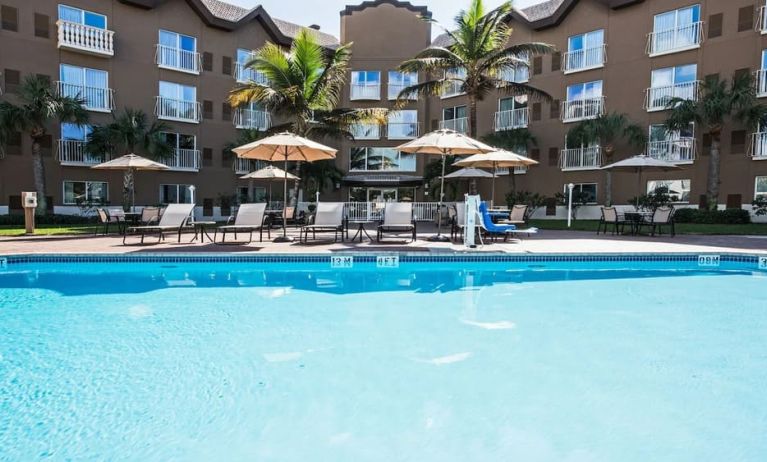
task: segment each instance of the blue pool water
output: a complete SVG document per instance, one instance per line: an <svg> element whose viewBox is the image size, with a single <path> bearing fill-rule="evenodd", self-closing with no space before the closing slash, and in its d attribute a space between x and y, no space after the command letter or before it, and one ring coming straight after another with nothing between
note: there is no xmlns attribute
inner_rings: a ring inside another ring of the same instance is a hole
<svg viewBox="0 0 767 462"><path fill-rule="evenodd" d="M327 263L157 263L21 263L0 270L0 461L72 460L217 461L765 461L767 440L767 275L739 263L708 271L687 263L403 263L399 268L377 269L374 264L356 264L350 269L331 269Z"/></svg>

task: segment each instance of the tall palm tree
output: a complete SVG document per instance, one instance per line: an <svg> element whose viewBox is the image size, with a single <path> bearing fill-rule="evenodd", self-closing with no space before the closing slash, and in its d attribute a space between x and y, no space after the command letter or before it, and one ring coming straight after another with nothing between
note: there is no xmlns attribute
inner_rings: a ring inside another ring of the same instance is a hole
<svg viewBox="0 0 767 462"><path fill-rule="evenodd" d="M161 161L173 155L176 146L171 145L162 133L170 131L170 126L162 121L155 120L150 123L147 115L144 111L127 108L118 116L113 116L113 121L105 125L94 126L88 137L85 147L85 151L95 157L104 159L109 153L123 155L131 153L147 156ZM128 206L131 202L134 180L132 170L125 170L123 178L123 207Z"/></svg>
<svg viewBox="0 0 767 462"><path fill-rule="evenodd" d="M32 143L32 155L33 175L35 187L38 197L38 206L35 213L41 215L46 213L47 207L45 170L41 150L41 143L48 133L47 128L52 121L69 122L84 124L88 121L88 114L84 106L85 100L78 97L63 96L54 91L48 79L40 76L28 76L23 81L18 94L18 105L4 100L0 105L0 132L6 140L10 132L22 132L28 134Z"/></svg>
<svg viewBox="0 0 767 462"><path fill-rule="evenodd" d="M697 101L675 98L670 99L666 107L670 112L665 124L667 130L674 131L685 129L692 123L710 139L707 186L706 193L708 209L716 209L719 199L721 134L724 124L729 120L737 121L749 127L754 127L765 118L765 108L758 103L752 79L748 74L732 79L731 83L712 77L706 78L702 84Z"/></svg>
<svg viewBox="0 0 767 462"><path fill-rule="evenodd" d="M251 103L258 104L284 122L272 128L272 132L287 130L307 138L353 138L350 128L353 124L368 122L385 123L385 109L346 109L338 107L345 84L351 56L351 44L345 44L331 50L320 47L311 31L301 30L288 50L270 42L255 52L254 57L244 65L264 75L267 79L261 82L251 81L237 86L230 92L229 101L234 108ZM300 178L302 168L300 162L296 169Z"/></svg>
<svg viewBox="0 0 767 462"><path fill-rule="evenodd" d="M633 147L642 149L647 141L647 137L642 127L632 122L626 115L613 112L601 115L596 118L580 122L567 133L567 146L582 146L597 143L601 148L604 158L604 163L608 164L613 162L616 143L624 142ZM612 174L608 169L605 173L605 204L612 205Z"/></svg>
<svg viewBox="0 0 767 462"><path fill-rule="evenodd" d="M526 154L531 146L537 146L537 139L528 129L522 127L491 133L482 137L482 141L496 147L507 150L514 151L522 151ZM516 192L516 178L514 172L510 171L510 176L512 192Z"/></svg>
<svg viewBox="0 0 767 462"><path fill-rule="evenodd" d="M544 43L525 43L508 45L512 30L506 22L512 10L511 2L507 1L494 10L487 12L481 0L472 0L469 9L460 12L455 19L455 29L444 29L452 44L446 47L434 46L427 48L400 65L399 70L403 72L416 72L430 76L430 80L404 88L398 96L397 105L402 106L414 97L438 96L451 85L459 85L461 92L467 95L469 116L468 135L477 137L477 103L494 90L511 95L526 95L537 98L551 99L547 93L527 84L508 81L504 77L507 72L521 66L528 66L528 57L554 52L554 46Z"/></svg>

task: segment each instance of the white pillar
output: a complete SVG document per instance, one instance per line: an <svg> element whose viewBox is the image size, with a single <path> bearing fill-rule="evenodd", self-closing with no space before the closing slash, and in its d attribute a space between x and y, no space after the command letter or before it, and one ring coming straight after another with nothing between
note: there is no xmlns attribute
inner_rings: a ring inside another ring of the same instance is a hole
<svg viewBox="0 0 767 462"><path fill-rule="evenodd" d="M572 206L573 190L575 185L573 183L569 183L567 186L568 190L568 208L567 227L569 228L571 227L572 213Z"/></svg>

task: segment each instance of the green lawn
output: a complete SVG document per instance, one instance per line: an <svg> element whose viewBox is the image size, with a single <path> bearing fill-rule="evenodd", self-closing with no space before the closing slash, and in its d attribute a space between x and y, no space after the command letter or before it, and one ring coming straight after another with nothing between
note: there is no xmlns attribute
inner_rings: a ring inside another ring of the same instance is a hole
<svg viewBox="0 0 767 462"><path fill-rule="evenodd" d="M95 225L38 225L36 229L35 235L73 235L92 234L95 230ZM24 226L8 225L0 225L0 236L20 236L25 234ZM116 227L114 230L110 229L110 232L116 232Z"/></svg>
<svg viewBox="0 0 767 462"><path fill-rule="evenodd" d="M705 235L767 235L767 224L750 224L740 225L680 223L675 225L677 234ZM567 220L530 220L530 225L545 230L567 230ZM596 232L598 224L598 220L573 220L571 230L586 231Z"/></svg>

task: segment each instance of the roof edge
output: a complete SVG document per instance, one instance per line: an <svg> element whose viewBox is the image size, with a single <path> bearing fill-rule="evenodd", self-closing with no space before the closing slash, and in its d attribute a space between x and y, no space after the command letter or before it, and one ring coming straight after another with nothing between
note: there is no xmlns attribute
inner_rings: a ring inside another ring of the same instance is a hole
<svg viewBox="0 0 767 462"><path fill-rule="evenodd" d="M373 8L385 4L389 4L398 8L404 8L415 13L419 13L424 17L430 19L432 18L432 14L426 6L416 6L407 1L389 0L368 0L356 5L348 5L340 12L340 16L347 16L351 15L355 12L359 12L369 8Z"/></svg>
<svg viewBox="0 0 767 462"><path fill-rule="evenodd" d="M559 26L580 0L564 0L552 15L535 21L530 21L517 11L512 11L512 17L516 20L525 23L530 27L536 30L539 30ZM643 0L596 0L599 2L612 9L618 9L645 2Z"/></svg>

